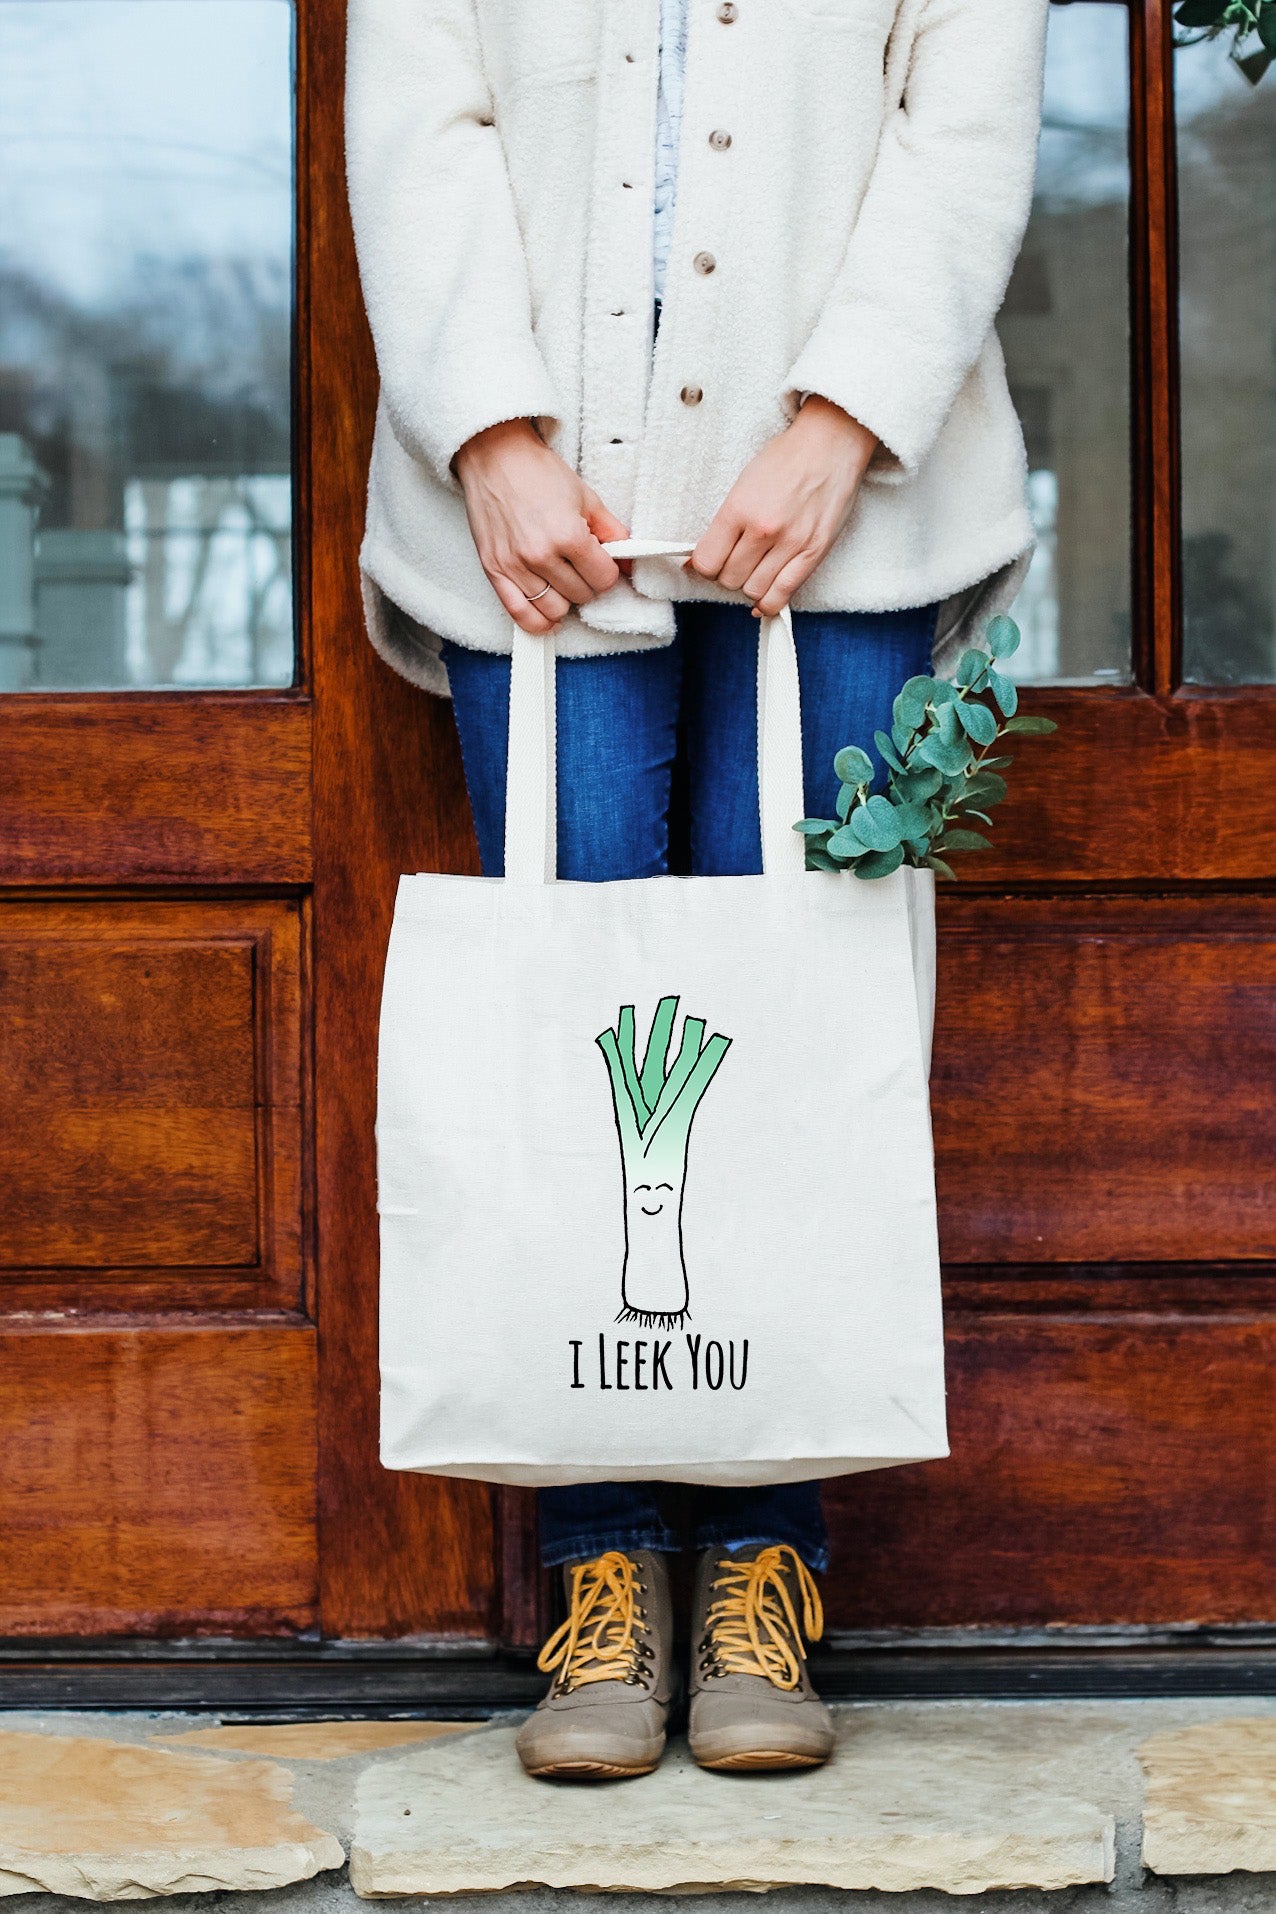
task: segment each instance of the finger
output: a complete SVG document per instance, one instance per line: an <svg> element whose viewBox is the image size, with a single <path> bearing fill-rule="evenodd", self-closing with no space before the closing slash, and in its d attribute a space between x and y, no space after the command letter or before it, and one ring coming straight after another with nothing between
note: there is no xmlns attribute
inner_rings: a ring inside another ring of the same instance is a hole
<svg viewBox="0 0 1276 1914"><path fill-rule="evenodd" d="M583 494L586 522L591 532L600 543L627 538L629 534L628 529L590 488L586 487ZM620 574L628 578L632 576L632 560L611 561L616 564ZM605 585L599 589L609 589Z"/></svg>
<svg viewBox="0 0 1276 1914"><path fill-rule="evenodd" d="M820 555L805 551L797 554L784 565L764 595L755 605L755 612L764 616L776 616L815 569Z"/></svg>
<svg viewBox="0 0 1276 1914"><path fill-rule="evenodd" d="M724 505L715 516L697 544L686 564L688 569L707 579L717 579L744 528L737 513L728 511Z"/></svg>
<svg viewBox="0 0 1276 1914"><path fill-rule="evenodd" d="M544 547L537 547L534 552L519 554L503 569L531 598L547 584L551 587L551 597L555 594L573 605L584 604L596 595L593 589L560 552Z"/></svg>
<svg viewBox="0 0 1276 1914"><path fill-rule="evenodd" d="M570 562L576 572L590 586L595 596L611 589L620 578L620 568L616 560L605 550L592 529L585 523L579 538L566 547L564 555ZM608 536L620 536L609 532Z"/></svg>
<svg viewBox="0 0 1276 1914"><path fill-rule="evenodd" d="M524 630L534 636L545 636L555 628L558 619L545 616L542 608L554 602L555 596L552 592L536 603L530 603L525 593L514 581L500 573L488 572L489 580L507 613Z"/></svg>
<svg viewBox="0 0 1276 1914"><path fill-rule="evenodd" d="M585 487L583 491L584 515L590 530L600 542L628 538L628 528L609 509L591 488Z"/></svg>
<svg viewBox="0 0 1276 1914"><path fill-rule="evenodd" d="M769 553L776 548L775 535L770 530L750 527L744 529L718 574L718 582L728 590L743 591L746 581L765 561Z"/></svg>
<svg viewBox="0 0 1276 1914"><path fill-rule="evenodd" d="M801 549L789 542L772 545L739 588L756 605L773 585L786 565L800 555Z"/></svg>

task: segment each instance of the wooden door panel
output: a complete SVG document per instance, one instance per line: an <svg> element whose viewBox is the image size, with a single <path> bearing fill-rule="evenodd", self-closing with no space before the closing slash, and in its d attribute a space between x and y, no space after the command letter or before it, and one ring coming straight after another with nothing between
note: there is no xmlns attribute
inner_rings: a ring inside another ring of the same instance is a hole
<svg viewBox="0 0 1276 1914"><path fill-rule="evenodd" d="M179 883L303 884L312 876L309 701L295 693L233 693L151 693L40 696L8 693L0 701L0 883Z"/></svg>
<svg viewBox="0 0 1276 1914"><path fill-rule="evenodd" d="M946 1261L954 1264L1219 1263L1276 1256L1276 1192L1270 1174L1270 1101L1276 1066L1276 901L1264 898L947 898L944 902L933 1092L942 1242Z"/></svg>
<svg viewBox="0 0 1276 1914"><path fill-rule="evenodd" d="M9 1307L300 1307L302 1302L302 1151L301 911L292 900L152 900L37 901L0 903L0 1016L5 1028L5 1096L0 1105L0 1209L7 1223L0 1247L0 1302Z"/></svg>
<svg viewBox="0 0 1276 1914"><path fill-rule="evenodd" d="M1014 759L1008 798L996 811L991 853L963 860L963 876L980 884L1009 882L1030 887L1064 883L1136 886L1172 882L1271 880L1276 868L1276 695L1270 687L1215 692L1193 685L1162 696L1131 687L1026 688L1023 709L1055 718L1060 732L1047 740L1008 739Z"/></svg>
<svg viewBox="0 0 1276 1914"><path fill-rule="evenodd" d="M0 1325L0 1425L6 1431L0 1489L0 1632L18 1636L289 1633L313 1626L316 1608L314 1445L315 1336L306 1324L213 1322L194 1326L146 1322L53 1328L38 1320Z"/></svg>
<svg viewBox="0 0 1276 1914"><path fill-rule="evenodd" d="M837 1567L827 1586L831 1628L1228 1623L1270 1620L1276 1609L1276 1321L1230 1318L955 1316L948 1322L950 1460L845 1479L826 1489Z"/></svg>

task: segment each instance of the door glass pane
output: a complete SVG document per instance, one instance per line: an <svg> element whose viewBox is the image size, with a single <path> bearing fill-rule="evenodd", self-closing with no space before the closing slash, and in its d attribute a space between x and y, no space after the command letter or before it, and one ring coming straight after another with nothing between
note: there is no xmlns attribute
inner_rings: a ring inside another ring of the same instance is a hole
<svg viewBox="0 0 1276 1914"><path fill-rule="evenodd" d="M1030 225L998 327L1027 444L1031 500L1039 541L1029 576L1012 611L1023 631L1023 647L1010 663L1021 682L1127 681L1131 675L1131 595L1129 369L1127 262L1129 185L1128 134L1129 61L1127 9L1111 0L1076 0L1050 9L1043 125L1036 193Z"/></svg>
<svg viewBox="0 0 1276 1914"><path fill-rule="evenodd" d="M0 0L0 689L288 684L293 678L290 437L292 238L291 14L286 0Z"/></svg>
<svg viewBox="0 0 1276 1914"><path fill-rule="evenodd" d="M1184 672L1188 681L1210 684L1276 682L1276 68L1255 87L1227 56L1226 42L1203 42L1178 49L1175 69L1179 176L1184 644Z"/></svg>

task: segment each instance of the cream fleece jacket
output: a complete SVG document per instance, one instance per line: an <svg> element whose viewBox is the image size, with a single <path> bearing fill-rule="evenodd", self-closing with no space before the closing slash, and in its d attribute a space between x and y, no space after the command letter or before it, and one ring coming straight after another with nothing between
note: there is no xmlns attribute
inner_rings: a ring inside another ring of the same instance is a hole
<svg viewBox="0 0 1276 1914"><path fill-rule="evenodd" d="M346 110L349 190L362 280L381 378L361 564L371 640L399 671L432 691L447 692L437 640L508 652L510 623L479 566L450 460L472 433L510 417L529 416L637 537L694 540L751 457L790 420L803 393L821 393L869 426L883 442L841 538L793 601L796 609L877 610L945 600L936 647L941 669L988 613L1010 602L1031 548L1023 446L993 325L1031 206L1048 0L691 0L677 206L659 338L652 363L652 218L660 0L351 0ZM563 624L562 654L608 653L669 642L674 598L731 596L656 559Z"/></svg>

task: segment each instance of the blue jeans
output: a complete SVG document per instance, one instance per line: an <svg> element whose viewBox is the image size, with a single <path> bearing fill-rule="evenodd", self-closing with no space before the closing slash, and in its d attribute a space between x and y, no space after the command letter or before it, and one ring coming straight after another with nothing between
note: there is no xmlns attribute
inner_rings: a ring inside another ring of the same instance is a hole
<svg viewBox="0 0 1276 1914"><path fill-rule="evenodd" d="M692 875L748 875L762 868L758 805L756 702L757 624L744 604L678 604L677 636L667 648L561 661L558 676L558 870L567 880L606 881L664 874L669 870L671 798L676 757L685 778ZM857 743L874 755L873 730L889 728L892 700L906 678L928 670L937 612L933 606L891 613L795 613L801 691L805 801L808 815L833 817L838 787L832 759L842 746ZM502 875L510 668L509 658L447 644L443 646L484 874ZM679 1542L662 1508L662 1485L644 1482L576 1485L539 1491L541 1555L547 1566L591 1557L609 1548L672 1550ZM695 1547L788 1543L817 1571L827 1566L828 1547L817 1482L697 1491Z"/></svg>

